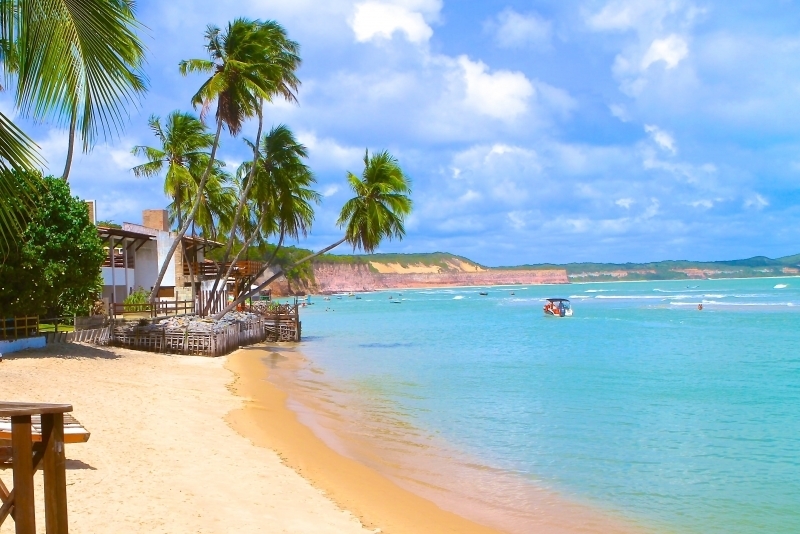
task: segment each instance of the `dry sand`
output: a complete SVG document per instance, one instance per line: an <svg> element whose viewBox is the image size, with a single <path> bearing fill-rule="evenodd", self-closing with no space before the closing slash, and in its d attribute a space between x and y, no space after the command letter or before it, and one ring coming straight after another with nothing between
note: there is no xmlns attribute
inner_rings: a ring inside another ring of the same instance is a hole
<svg viewBox="0 0 800 534"><path fill-rule="evenodd" d="M0 399L11 401L71 402L75 415L93 434L87 443L67 446L67 473L70 531L76 533L367 533L355 516L341 509L282 461L273 451L255 446L225 423L225 415L243 404L228 388L234 377L223 367L228 359L152 354L119 349L109 350L76 344L52 345L41 351L9 354L0 365ZM37 531L45 532L40 473L37 477ZM13 533L14 522L9 518L0 529L0 533ZM11 470L0 471L0 477L11 487Z"/></svg>

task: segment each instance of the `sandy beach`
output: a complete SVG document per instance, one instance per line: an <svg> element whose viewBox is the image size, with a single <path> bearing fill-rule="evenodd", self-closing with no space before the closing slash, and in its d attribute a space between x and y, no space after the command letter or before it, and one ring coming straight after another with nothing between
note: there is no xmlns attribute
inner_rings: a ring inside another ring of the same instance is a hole
<svg viewBox="0 0 800 534"><path fill-rule="evenodd" d="M8 355L0 366L1 398L13 401L67 402L74 406L73 414L93 434L87 443L67 446L67 475L70 527L73 532L112 533L230 533L356 533L379 532L395 534L438 533L488 534L501 532L445 510L419 494L397 485L391 478L328 447L287 405L287 390L267 380L271 367L305 359L294 347L250 346L223 358L169 355L76 344L64 344ZM537 533L632 532L617 522L564 502L549 502L535 521ZM44 533L41 473L37 475L37 529ZM0 529L0 534L13 533L13 522L9 519ZM0 471L0 477L11 487L11 470Z"/></svg>
<svg viewBox="0 0 800 534"><path fill-rule="evenodd" d="M67 446L67 473L70 531L77 533L323 533L369 533L351 513L342 510L282 461L273 451L254 445L224 422L228 412L241 408L243 402L228 389L234 376L224 368L227 359L166 355L117 349L111 350L77 344L50 345L42 351L8 354L0 365L0 395L4 400L68 402L74 405L74 415L93 433L88 443ZM44 533L41 473L37 477L37 530ZM14 522L9 518L0 529L3 534L14 532ZM0 477L11 487L11 470L0 471Z"/></svg>
<svg viewBox="0 0 800 534"><path fill-rule="evenodd" d="M435 532L488 533L495 531L468 521L402 489L375 472L330 450L285 407L285 395L275 387L255 387L265 372L259 360L270 353L262 347L246 348L231 356L217 359L148 353L67 343L7 356L0 366L3 399L72 403L75 415L93 434L87 443L67 446L67 476L70 525L72 532L112 533L168 533L289 532L296 533ZM272 448L279 450L292 447L290 467ZM37 529L44 533L42 502L38 502ZM14 532L10 518L0 529L3 534ZM5 470L0 475L10 487L11 470ZM336 504L322 491L334 487ZM37 498L41 501L41 474L37 476ZM257 394L246 401L235 393Z"/></svg>

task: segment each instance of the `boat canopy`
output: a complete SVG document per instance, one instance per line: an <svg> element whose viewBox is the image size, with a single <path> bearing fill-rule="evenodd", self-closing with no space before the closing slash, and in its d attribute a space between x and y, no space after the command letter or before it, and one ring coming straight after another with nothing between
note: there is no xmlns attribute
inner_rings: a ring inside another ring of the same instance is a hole
<svg viewBox="0 0 800 534"><path fill-rule="evenodd" d="M546 298L547 301L552 303L563 302L569 303L570 302L569 299L559 298Z"/></svg>

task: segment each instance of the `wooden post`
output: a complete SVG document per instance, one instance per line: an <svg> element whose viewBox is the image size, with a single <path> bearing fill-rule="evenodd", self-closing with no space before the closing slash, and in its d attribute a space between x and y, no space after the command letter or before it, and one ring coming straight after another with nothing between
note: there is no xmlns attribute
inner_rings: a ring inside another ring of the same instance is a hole
<svg viewBox="0 0 800 534"><path fill-rule="evenodd" d="M11 416L12 428L13 479L15 499L14 504L15 534L36 534L32 457L31 415Z"/></svg>
<svg viewBox="0 0 800 534"><path fill-rule="evenodd" d="M65 460L63 413L41 415L42 433L42 443L44 447L43 469L44 479L46 534L68 534L67 500L66 491Z"/></svg>
<svg viewBox="0 0 800 534"><path fill-rule="evenodd" d="M115 270L114 240L114 238L109 235L109 254L111 270L112 292L112 303L115 302L116 291ZM116 313L116 309L114 309L114 313Z"/></svg>
<svg viewBox="0 0 800 534"><path fill-rule="evenodd" d="M295 341L298 342L300 341L299 316L299 306L296 300L295 302Z"/></svg>

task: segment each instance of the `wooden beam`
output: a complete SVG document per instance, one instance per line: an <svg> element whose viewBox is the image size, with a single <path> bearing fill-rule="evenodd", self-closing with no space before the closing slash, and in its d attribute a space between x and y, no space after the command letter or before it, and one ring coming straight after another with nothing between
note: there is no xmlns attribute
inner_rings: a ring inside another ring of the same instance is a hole
<svg viewBox="0 0 800 534"><path fill-rule="evenodd" d="M12 437L13 471L15 520L16 534L36 534L32 455L31 424L31 415L26 415L12 417Z"/></svg>
<svg viewBox="0 0 800 534"><path fill-rule="evenodd" d="M64 429L63 424L64 418L63 414L42 414L42 441L44 457L44 481L46 530L46 534L68 534L67 498L66 493L65 460Z"/></svg>
<svg viewBox="0 0 800 534"><path fill-rule="evenodd" d="M14 491L12 490L9 495L5 500L3 504L0 508L0 527L6 519L9 515L15 516L14 511L15 510L14 503Z"/></svg>

